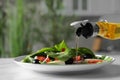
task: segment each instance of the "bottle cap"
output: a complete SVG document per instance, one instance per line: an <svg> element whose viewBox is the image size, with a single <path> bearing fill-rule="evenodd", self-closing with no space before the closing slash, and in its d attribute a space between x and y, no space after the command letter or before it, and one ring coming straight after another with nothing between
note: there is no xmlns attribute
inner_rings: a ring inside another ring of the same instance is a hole
<svg viewBox="0 0 120 80"><path fill-rule="evenodd" d="M92 27L94 27L92 23L87 20L83 20L85 21L77 21L70 24L70 25L75 27L76 29L76 34L79 38L82 34L83 37L88 38L92 36L94 32L94 28Z"/></svg>
<svg viewBox="0 0 120 80"><path fill-rule="evenodd" d="M82 36L86 38L86 39L92 36L93 34L94 28L93 30L93 25L89 22L87 23L85 23L87 24L83 26L81 32Z"/></svg>

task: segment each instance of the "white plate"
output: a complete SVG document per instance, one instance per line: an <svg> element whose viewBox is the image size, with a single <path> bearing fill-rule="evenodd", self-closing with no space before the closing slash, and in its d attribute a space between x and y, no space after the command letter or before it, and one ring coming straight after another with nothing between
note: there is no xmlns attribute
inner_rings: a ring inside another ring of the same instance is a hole
<svg viewBox="0 0 120 80"><path fill-rule="evenodd" d="M72 65L74 64L70 65L51 65L43 64L45 65L41 64L43 65L39 64L25 63L21 62L21 60L26 56L21 56L14 59L14 61L19 65L25 68L37 71L44 72L59 72L74 71L84 71L91 70L95 69L100 68L107 65L111 63L115 60L112 56L111 58L113 59L109 62L105 62L98 64L76 64ZM101 55L95 55L98 56L103 56ZM108 57L110 57L109 55Z"/></svg>

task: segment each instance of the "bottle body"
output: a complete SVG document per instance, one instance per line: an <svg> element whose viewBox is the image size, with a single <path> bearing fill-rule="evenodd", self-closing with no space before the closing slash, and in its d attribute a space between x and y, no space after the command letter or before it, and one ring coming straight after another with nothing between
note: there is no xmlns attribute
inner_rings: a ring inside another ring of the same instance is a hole
<svg viewBox="0 0 120 80"><path fill-rule="evenodd" d="M102 37L107 39L112 40L120 39L120 23L116 23L106 22L96 22L96 23L99 28L99 30L97 34L98 35Z"/></svg>
<svg viewBox="0 0 120 80"><path fill-rule="evenodd" d="M78 21L71 23L71 26L74 26L76 29L76 34L78 37L82 36L86 38L86 39L90 37L99 35L100 36L107 39L112 40L120 39L120 23L115 23L103 21L93 22L87 21L89 20L85 21L86 20L82 21Z"/></svg>

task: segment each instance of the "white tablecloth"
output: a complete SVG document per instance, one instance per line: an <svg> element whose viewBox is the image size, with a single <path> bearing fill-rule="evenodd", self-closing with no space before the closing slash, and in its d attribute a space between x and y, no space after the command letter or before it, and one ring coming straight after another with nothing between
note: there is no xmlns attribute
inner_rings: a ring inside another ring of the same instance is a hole
<svg viewBox="0 0 120 80"><path fill-rule="evenodd" d="M48 74L38 72L27 70L20 66L15 63L14 64L14 59L12 58L1 58L0 61L0 80L91 80L89 79L94 80L120 80L120 52L114 52L110 53L106 53L106 55L109 55L115 58L116 59L114 63L112 64L97 70L94 70L90 72L83 72L85 73L79 72L74 72L64 73Z"/></svg>

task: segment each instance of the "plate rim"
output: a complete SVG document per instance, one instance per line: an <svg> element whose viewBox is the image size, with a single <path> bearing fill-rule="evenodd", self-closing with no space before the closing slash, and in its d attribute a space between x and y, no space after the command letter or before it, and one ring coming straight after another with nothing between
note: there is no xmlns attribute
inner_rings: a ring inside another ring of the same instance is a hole
<svg viewBox="0 0 120 80"><path fill-rule="evenodd" d="M105 62L98 64L78 64L70 65L72 64L68 65L55 65L41 64L43 65L40 64L26 63L21 62L21 61L25 56L20 56L18 57L17 56L14 60L15 63L24 68L27 69L39 72L42 72L50 73L54 72L52 73L56 72L54 73L59 72L63 72L78 71L87 71L96 69L101 68L105 66L109 65L116 60L114 59L116 58L109 56L107 56L112 58L113 59L109 62ZM97 56L101 56L103 55L99 55ZM19 58L19 60L17 60L18 58ZM21 59L20 58L21 57Z"/></svg>
<svg viewBox="0 0 120 80"><path fill-rule="evenodd" d="M24 63L20 61L26 56L27 55L23 55L23 56L19 56L15 58L14 57L14 61L15 63L28 64L36 65L45 66L76 66L81 65L79 66L86 65L100 65L98 64L74 64L70 65L72 64L64 65L54 65L50 64L52 65L48 64L38 64L28 63ZM111 63L115 61L115 58L111 56L107 56L110 57L113 59L109 62L103 62L99 64L110 63ZM96 54L96 56L104 56L102 55ZM20 58L22 59L18 61L17 59ZM104 55L106 56L108 55ZM20 57L24 57L22 58Z"/></svg>

